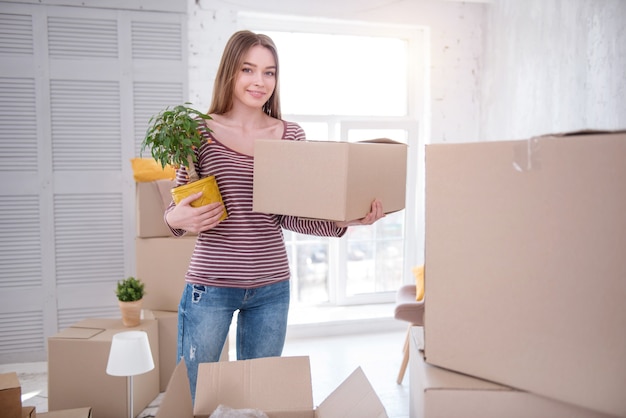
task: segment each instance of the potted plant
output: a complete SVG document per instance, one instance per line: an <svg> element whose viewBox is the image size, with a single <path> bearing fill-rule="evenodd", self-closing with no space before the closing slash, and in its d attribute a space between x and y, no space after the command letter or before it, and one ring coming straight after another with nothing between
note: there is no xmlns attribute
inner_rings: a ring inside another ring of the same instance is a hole
<svg viewBox="0 0 626 418"><path fill-rule="evenodd" d="M117 282L115 293L116 294L122 315L122 320L125 326L132 327L139 325L140 321L142 302L145 293L144 284L141 280L131 276L123 280Z"/></svg>
<svg viewBox="0 0 626 418"><path fill-rule="evenodd" d="M186 167L188 175L188 184L172 188L173 199L177 203L187 196L202 190L204 195L191 204L195 207L222 200L214 175L200 179L195 169L196 155L194 151L200 148L204 140L198 129L202 120L211 120L210 116L188 106L189 102L184 104L166 108L157 114L151 117L147 131L141 147L141 154L148 148L152 156L164 168L169 165L177 169L182 166ZM226 212L222 218L226 219Z"/></svg>

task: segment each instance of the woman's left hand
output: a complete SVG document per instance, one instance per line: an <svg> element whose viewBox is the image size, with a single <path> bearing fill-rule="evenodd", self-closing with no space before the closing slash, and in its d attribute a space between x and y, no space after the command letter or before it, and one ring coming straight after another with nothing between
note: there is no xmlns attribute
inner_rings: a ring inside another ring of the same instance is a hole
<svg viewBox="0 0 626 418"><path fill-rule="evenodd" d="M343 228L351 226L366 225L370 225L374 223L385 216L383 211L382 202L376 199L372 203L371 207L371 211L363 218L349 221L337 221L336 224L338 228Z"/></svg>

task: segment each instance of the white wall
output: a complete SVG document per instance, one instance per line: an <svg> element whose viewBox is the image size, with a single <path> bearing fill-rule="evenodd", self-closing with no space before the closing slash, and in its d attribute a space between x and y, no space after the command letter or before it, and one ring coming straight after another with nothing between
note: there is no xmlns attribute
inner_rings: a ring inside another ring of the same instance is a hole
<svg viewBox="0 0 626 418"><path fill-rule="evenodd" d="M485 140L516 139L542 134L583 129L626 129L626 0L496 0L488 9L485 44L483 60L484 66L481 104L480 137Z"/></svg>
<svg viewBox="0 0 626 418"><path fill-rule="evenodd" d="M430 63L424 63L430 72L431 84L429 107L430 118L426 122L429 127L430 135L423 142L465 141L478 140L479 123L480 59L482 52L482 35L486 7L484 3L431 0L402 0L398 1L382 0L319 0L315 1L271 0L260 2L256 0L241 0L234 2L215 0L189 0L190 76L190 100L203 108L208 107L211 98L212 82L223 47L229 36L237 29L237 11L252 12L323 19L335 19L377 23L387 23L427 27L431 40Z"/></svg>
<svg viewBox="0 0 626 418"><path fill-rule="evenodd" d="M288 15L413 25L427 27L430 34L430 60L427 64L431 81L427 126L430 133L424 142L464 142L480 140L515 139L547 133L591 128L600 129L626 129L626 0L499 0L470 2L435 0L342 0L297 1L291 0L240 0L235 3L221 0L188 0L190 19L190 99L202 107L208 107L216 67L225 41L237 28L237 11L249 11Z"/></svg>

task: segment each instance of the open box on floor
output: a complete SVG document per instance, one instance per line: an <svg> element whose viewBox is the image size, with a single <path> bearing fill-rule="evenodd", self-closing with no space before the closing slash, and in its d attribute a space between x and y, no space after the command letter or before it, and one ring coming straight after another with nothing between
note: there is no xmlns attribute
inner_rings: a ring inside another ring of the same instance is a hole
<svg viewBox="0 0 626 418"><path fill-rule="evenodd" d="M277 357L228 362L204 363L199 365L195 405L192 406L190 390L185 363L181 361L177 366L159 407L156 418L207 418L220 404L235 409L255 409L263 411L270 418L337 418L342 417L387 418L385 409L363 371L358 368L316 408L313 403L311 375L309 358L305 356L299 357Z"/></svg>

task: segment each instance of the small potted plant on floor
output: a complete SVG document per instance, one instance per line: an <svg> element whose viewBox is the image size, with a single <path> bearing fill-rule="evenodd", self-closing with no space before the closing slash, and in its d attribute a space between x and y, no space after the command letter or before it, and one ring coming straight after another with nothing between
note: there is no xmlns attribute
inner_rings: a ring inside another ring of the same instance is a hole
<svg viewBox="0 0 626 418"><path fill-rule="evenodd" d="M148 148L152 156L164 169L168 164L178 170L181 166L186 167L188 175L188 183L184 185L173 188L171 193L176 204L185 197L203 190L203 196L191 204L195 207L200 206L213 202L222 201L220 193L214 176L210 176L200 179L195 169L196 155L194 151L200 148L204 140L198 129L202 120L211 120L210 116L188 106L189 102L172 108L168 107L152 117L149 122L149 126L142 144L141 154ZM227 216L225 212L223 219Z"/></svg>
<svg viewBox="0 0 626 418"><path fill-rule="evenodd" d="M117 297L122 316L122 320L125 326L132 327L139 325L140 321L143 296L145 295L144 284L142 281L132 276L117 282L115 293Z"/></svg>

